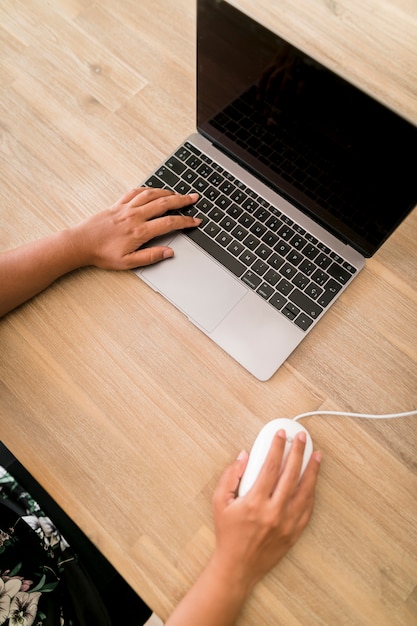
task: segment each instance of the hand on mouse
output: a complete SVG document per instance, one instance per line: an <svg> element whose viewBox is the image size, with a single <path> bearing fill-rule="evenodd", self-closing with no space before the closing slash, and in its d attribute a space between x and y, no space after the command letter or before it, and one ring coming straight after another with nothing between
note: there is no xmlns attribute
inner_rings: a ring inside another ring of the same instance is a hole
<svg viewBox="0 0 417 626"><path fill-rule="evenodd" d="M173 612L165 626L233 626L246 600L256 584L267 572L277 564L298 539L310 520L313 509L315 488L321 457L320 452L313 453L301 479L299 480L305 445L305 433L297 434L278 481L277 477L283 457L286 440L285 430L280 430L273 439L269 453L254 485L247 494L241 497L236 497L238 486L247 464L248 454L244 451L224 472L213 495L213 507L216 537L216 545L212 558L196 582Z"/></svg>
<svg viewBox="0 0 417 626"><path fill-rule="evenodd" d="M91 216L70 230L77 253L77 257L82 265L92 265L105 269L132 269L136 267L148 265L172 256L173 252L168 246L156 246L140 249L146 243L152 239L176 230L198 226L202 220L189 216L172 214L168 212L180 209L197 201L198 194L179 195L165 189L147 188L136 188L124 194L111 208Z"/></svg>
<svg viewBox="0 0 417 626"><path fill-rule="evenodd" d="M243 497L235 498L234 494L247 463L247 453L242 453L236 462L225 471L214 494L213 502L217 544L215 557L234 565L240 564L241 574L250 588L275 565L296 542L309 521L313 510L315 486L319 469L320 453L314 453L300 482L299 478L305 444L305 433L297 434L281 475L277 482L277 478L285 447L286 438L285 431L281 430L274 437L265 463L252 489Z"/></svg>

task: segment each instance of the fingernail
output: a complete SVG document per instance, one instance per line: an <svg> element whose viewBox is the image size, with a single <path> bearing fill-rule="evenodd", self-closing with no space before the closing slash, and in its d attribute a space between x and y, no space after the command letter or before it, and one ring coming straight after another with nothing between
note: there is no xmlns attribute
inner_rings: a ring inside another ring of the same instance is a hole
<svg viewBox="0 0 417 626"><path fill-rule="evenodd" d="M194 223L198 224L197 225L201 224L202 220L201 218L195 217L194 218Z"/></svg>
<svg viewBox="0 0 417 626"><path fill-rule="evenodd" d="M305 443L306 441L306 436L305 432L302 431L298 433L298 439L303 442Z"/></svg>
<svg viewBox="0 0 417 626"><path fill-rule="evenodd" d="M245 457L246 453L246 452L243 448L239 454L240 455L238 455L236 460L241 461Z"/></svg>
<svg viewBox="0 0 417 626"><path fill-rule="evenodd" d="M163 259L170 258L174 256L174 251L171 249L165 249L163 253Z"/></svg>
<svg viewBox="0 0 417 626"><path fill-rule="evenodd" d="M313 453L313 458L320 464L322 460L322 453L319 451L317 451Z"/></svg>
<svg viewBox="0 0 417 626"><path fill-rule="evenodd" d="M280 429L277 433L278 436L284 439L286 439L286 433L284 429Z"/></svg>
<svg viewBox="0 0 417 626"><path fill-rule="evenodd" d="M195 193L193 193L189 194L190 197L193 201L194 202L199 199L199 194Z"/></svg>

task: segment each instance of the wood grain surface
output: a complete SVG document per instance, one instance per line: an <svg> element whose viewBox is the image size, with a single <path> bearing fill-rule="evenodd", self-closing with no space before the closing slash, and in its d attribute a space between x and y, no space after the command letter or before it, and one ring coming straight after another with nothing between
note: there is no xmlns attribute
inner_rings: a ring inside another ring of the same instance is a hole
<svg viewBox="0 0 417 626"><path fill-rule="evenodd" d="M412 212L302 344L267 383L258 382L133 274L84 269L62 278L50 288L0 321L0 438L115 565L156 613L165 619L206 562L214 541L210 498L222 470L245 446L248 450L264 422L277 417L292 417L304 411L331 410L382 413L417 409L417 211ZM65 227L109 205L141 180L195 128L195 3L191 0L53 0L3 0L0 4L0 247L1 251ZM351 418L311 417L303 421L324 456L313 521L291 553L259 584L239 620L239 626L411 626L417 623L417 418L390 420L356 420ZM234 2L417 124L417 9L414 0L239 0Z"/></svg>

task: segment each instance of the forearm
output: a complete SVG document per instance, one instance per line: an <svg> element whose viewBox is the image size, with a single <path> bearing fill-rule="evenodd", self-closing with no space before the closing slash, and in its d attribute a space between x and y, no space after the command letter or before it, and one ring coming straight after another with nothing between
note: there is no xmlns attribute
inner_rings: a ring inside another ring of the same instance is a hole
<svg viewBox="0 0 417 626"><path fill-rule="evenodd" d="M75 244L74 230L68 229L9 251L0 254L0 316L5 314L48 287L59 277L83 265L83 260Z"/></svg>
<svg viewBox="0 0 417 626"><path fill-rule="evenodd" d="M165 626L234 626L246 600L252 591L252 586L239 575L239 564L230 564L230 567L226 567L214 556L200 576L175 609L167 621Z"/></svg>

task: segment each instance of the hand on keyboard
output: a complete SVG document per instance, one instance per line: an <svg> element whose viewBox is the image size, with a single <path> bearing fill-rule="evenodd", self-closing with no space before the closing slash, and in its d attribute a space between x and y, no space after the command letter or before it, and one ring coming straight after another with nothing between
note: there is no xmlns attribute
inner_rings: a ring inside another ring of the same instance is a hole
<svg viewBox="0 0 417 626"><path fill-rule="evenodd" d="M168 246L152 246L141 248L150 240L176 230L195 227L201 223L200 219L186 215L180 215L177 211L197 201L199 196L195 193L181 195L165 189L150 189L142 187L134 189L126 193L109 209L88 218L75 227L76 235L74 239L79 250L80 257L86 260L85 265L93 265L105 269L130 269L151 264L174 255Z"/></svg>

